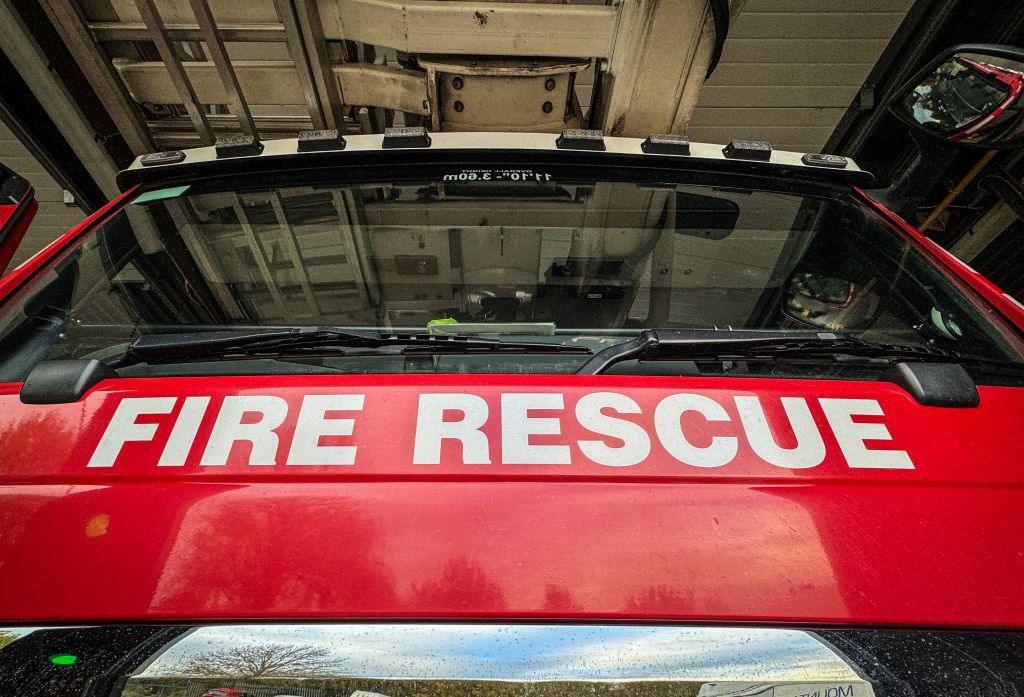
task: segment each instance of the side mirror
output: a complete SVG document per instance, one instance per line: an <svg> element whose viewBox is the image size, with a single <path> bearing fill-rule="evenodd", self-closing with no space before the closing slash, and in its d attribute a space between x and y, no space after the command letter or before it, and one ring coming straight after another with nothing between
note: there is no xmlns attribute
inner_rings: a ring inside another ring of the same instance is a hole
<svg viewBox="0 0 1024 697"><path fill-rule="evenodd" d="M1 164L0 165L0 276L13 256L38 208L33 189L29 182Z"/></svg>
<svg viewBox="0 0 1024 697"><path fill-rule="evenodd" d="M1006 46L986 45L964 45L948 50L897 91L887 104L890 111L903 122L928 134L954 144L976 146L988 149L999 149L1020 146L1024 138L1024 50Z"/></svg>

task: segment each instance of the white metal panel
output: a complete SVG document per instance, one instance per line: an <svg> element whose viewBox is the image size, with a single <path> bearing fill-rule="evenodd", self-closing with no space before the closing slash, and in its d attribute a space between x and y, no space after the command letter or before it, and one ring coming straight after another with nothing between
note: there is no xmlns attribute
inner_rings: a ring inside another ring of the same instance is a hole
<svg viewBox="0 0 1024 697"><path fill-rule="evenodd" d="M850 104L910 8L914 0L747 0L734 24L727 39L721 63L703 89L688 132L693 141L726 142L736 137L769 140L775 148L799 151L820 151Z"/></svg>
<svg viewBox="0 0 1024 697"><path fill-rule="evenodd" d="M614 7L597 5L559 5L495 2L464 3L415 0L317 0L325 34L328 39L350 39L414 53L448 53L494 55L552 55L587 58L608 55L618 11Z"/></svg>

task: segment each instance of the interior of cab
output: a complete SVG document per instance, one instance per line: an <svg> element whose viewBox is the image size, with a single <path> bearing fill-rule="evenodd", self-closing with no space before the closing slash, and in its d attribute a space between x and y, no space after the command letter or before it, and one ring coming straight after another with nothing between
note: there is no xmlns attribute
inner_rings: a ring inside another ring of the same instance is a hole
<svg viewBox="0 0 1024 697"><path fill-rule="evenodd" d="M304 322L418 328L440 318L466 322L551 322L560 327L623 328L662 325L705 327L750 325L767 288L780 287L810 239L793 234L806 199L755 191L712 191L705 187L648 188L616 181L585 184L507 184L498 188L439 182L404 185L369 185L333 190L299 187L252 192L202 194L144 206L133 212L137 230L167 211L201 270L216 291L222 308L233 321L259 323Z"/></svg>

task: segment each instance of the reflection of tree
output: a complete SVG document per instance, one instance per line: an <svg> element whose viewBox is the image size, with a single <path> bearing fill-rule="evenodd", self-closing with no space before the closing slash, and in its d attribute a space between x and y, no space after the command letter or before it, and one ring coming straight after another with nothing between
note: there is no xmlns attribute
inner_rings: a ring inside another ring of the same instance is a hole
<svg viewBox="0 0 1024 697"><path fill-rule="evenodd" d="M253 695L316 695L320 697L348 697L358 692L396 697L696 697L701 683L678 680L652 680L596 682L565 681L533 682L467 680L405 680L337 678L309 681L276 678L268 681L234 682L235 689L246 691ZM213 686L226 686L224 682L205 680L197 691L195 679L180 678L132 678L122 693L122 697L181 697L199 695Z"/></svg>
<svg viewBox="0 0 1024 697"><path fill-rule="evenodd" d="M359 608L371 611L393 607L395 596L390 572L381 552L380 520L357 513L355 504L341 505L334 489L321 495L304 498L299 516L293 496L259 496L242 492L193 504L185 510L185 523L172 536L175 540L155 595L157 607L172 607L184 604L245 613L259 607L282 613L319 610L342 612L347 608ZM219 529L245 529L246 535L210 535L207 531ZM232 572L226 573L220 565L207 563L208 559L232 559ZM212 587L218 589L214 595L207 590Z"/></svg>
<svg viewBox="0 0 1024 697"><path fill-rule="evenodd" d="M185 657L179 664L177 672L203 676L228 676L240 678L303 676L317 676L329 673L335 664L328 649L301 645L279 644L235 645L231 648L211 650Z"/></svg>
<svg viewBox="0 0 1024 697"><path fill-rule="evenodd" d="M580 610L573 598L570 591L566 587L555 584L548 584L545 590L544 609L548 611L563 612L576 612Z"/></svg>
<svg viewBox="0 0 1024 697"><path fill-rule="evenodd" d="M21 636L12 632L0 630L0 648L6 646L14 641Z"/></svg>
<svg viewBox="0 0 1024 697"><path fill-rule="evenodd" d="M693 607L694 601L692 590L684 587L676 587L662 584L645 588L638 596L632 596L626 606L625 611L629 613L644 612L656 612L666 610L687 610Z"/></svg>
<svg viewBox="0 0 1024 697"><path fill-rule="evenodd" d="M486 575L480 567L463 557L449 559L438 579L426 582L416 590L421 603L440 608L504 608L504 597L500 587Z"/></svg>

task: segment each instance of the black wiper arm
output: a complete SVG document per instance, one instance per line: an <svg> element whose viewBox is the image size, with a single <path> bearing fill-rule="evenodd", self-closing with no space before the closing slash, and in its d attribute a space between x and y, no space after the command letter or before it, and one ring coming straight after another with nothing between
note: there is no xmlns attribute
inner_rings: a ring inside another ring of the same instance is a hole
<svg viewBox="0 0 1024 697"><path fill-rule="evenodd" d="M260 330L224 331L145 335L134 340L122 356L105 361L110 367L117 368L143 363L169 363L208 360L260 358L291 353L306 353L337 348L377 348L389 346L406 346L410 352L440 353L497 352L520 353L566 353L589 354L590 350L584 347L528 342L514 342L457 335L435 335L424 333L383 332L329 327L304 327Z"/></svg>
<svg viewBox="0 0 1024 697"><path fill-rule="evenodd" d="M578 370L578 374L599 374L618 362L631 359L664 356L692 360L710 359L721 360L749 360L758 358L801 357L851 357L884 361L903 360L942 362L974 362L973 357L964 357L954 352L921 346L908 346L871 342L827 332L810 333L802 331L709 330L646 329L632 340L612 346L597 353Z"/></svg>

